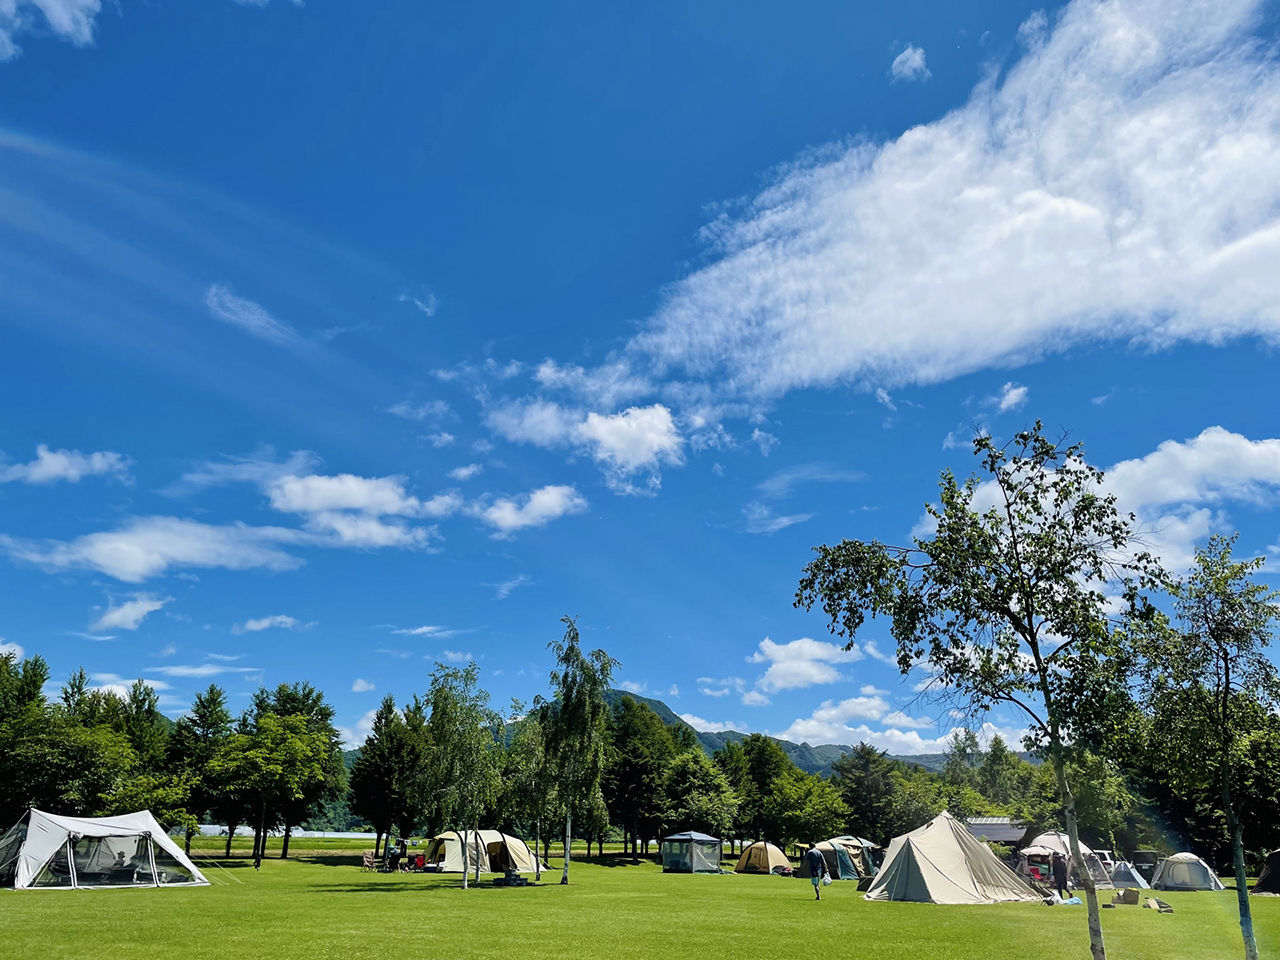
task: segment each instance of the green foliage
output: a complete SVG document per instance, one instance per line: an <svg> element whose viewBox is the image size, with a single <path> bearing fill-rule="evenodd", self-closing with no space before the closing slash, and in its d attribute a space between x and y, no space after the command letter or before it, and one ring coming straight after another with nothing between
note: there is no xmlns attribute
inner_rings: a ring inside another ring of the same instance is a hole
<svg viewBox="0 0 1280 960"><path fill-rule="evenodd" d="M899 780L897 776L899 764L887 757L887 753L861 741L856 747L833 765L833 782L848 810L847 832L886 846L892 835L893 808Z"/></svg>
<svg viewBox="0 0 1280 960"><path fill-rule="evenodd" d="M401 836L410 836L421 814L420 805L424 795L422 784L428 750L424 724L409 722L397 708L393 696L388 695L382 702L374 718L371 732L364 744L350 776L350 808L357 815L367 819L379 836L390 836L393 827L398 826ZM415 714L421 718L421 708Z"/></svg>
<svg viewBox="0 0 1280 960"><path fill-rule="evenodd" d="M700 749L678 754L669 764L662 785L662 794L665 800L665 832L693 830L720 837L727 835L733 826L738 804L733 788L718 767Z"/></svg>
<svg viewBox="0 0 1280 960"><path fill-rule="evenodd" d="M840 793L832 782L793 767L775 779L765 805L766 816L775 831L775 840L784 847L799 842L815 842L843 833L850 811L841 798Z"/></svg>
<svg viewBox="0 0 1280 960"><path fill-rule="evenodd" d="M437 664L426 700L430 712L425 728L430 747L426 796L429 815L446 828L475 829L484 811L496 799L499 787L500 743L497 734L502 719L489 706L489 694L478 686L479 669L473 661L464 669Z"/></svg>
<svg viewBox="0 0 1280 960"><path fill-rule="evenodd" d="M608 725L610 748L603 778L603 791L613 822L624 828L632 839L658 835L664 814L662 784L666 769L678 751L669 727L648 707L629 697L624 697L615 703Z"/></svg>

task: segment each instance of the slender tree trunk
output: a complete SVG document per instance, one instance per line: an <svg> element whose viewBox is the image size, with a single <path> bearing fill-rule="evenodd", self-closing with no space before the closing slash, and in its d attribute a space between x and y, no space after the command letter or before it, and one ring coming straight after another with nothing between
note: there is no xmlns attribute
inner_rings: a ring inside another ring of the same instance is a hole
<svg viewBox="0 0 1280 960"><path fill-rule="evenodd" d="M467 874L469 869L467 858L467 829L463 826L461 835L462 837L462 887L465 891L467 887Z"/></svg>
<svg viewBox="0 0 1280 960"><path fill-rule="evenodd" d="M1079 870L1080 877L1085 889L1092 960L1106 960L1105 946L1100 921L1100 911L1094 879L1080 851L1075 803L1065 775L1065 766L1060 746L1055 745L1052 749L1053 766L1063 807L1069 841L1071 855Z"/></svg>
<svg viewBox="0 0 1280 960"><path fill-rule="evenodd" d="M264 796L261 806L260 813L260 819L258 828L259 844L258 851L255 856L255 869L260 868L260 863L265 855L266 837L265 823L266 819L266 800Z"/></svg>
<svg viewBox="0 0 1280 960"><path fill-rule="evenodd" d="M541 866L542 858L540 854L541 841L540 834L540 819L535 819L535 843L534 847L535 861L535 881L540 881L541 875Z"/></svg>
<svg viewBox="0 0 1280 960"><path fill-rule="evenodd" d="M1223 808L1226 813L1232 844L1234 870L1240 923L1245 949L1246 960L1258 960L1258 952L1249 899L1242 834L1242 825L1233 808L1232 802L1229 771L1224 771L1222 785Z"/></svg>
<svg viewBox="0 0 1280 960"><path fill-rule="evenodd" d="M375 829L375 852L374 850L375 860L378 859L381 847L382 835L381 831Z"/></svg>
<svg viewBox="0 0 1280 960"><path fill-rule="evenodd" d="M224 858L229 858L231 853L232 843L237 829L239 825L238 823L229 823Z"/></svg>
<svg viewBox="0 0 1280 960"><path fill-rule="evenodd" d="M478 821L475 826L475 835L477 838L477 853L475 865L475 882L478 886L480 882L480 874L479 839L479 832Z"/></svg>
<svg viewBox="0 0 1280 960"><path fill-rule="evenodd" d="M571 850L571 812L566 808L565 832L564 837L564 861L561 882L564 886L568 884L569 870L569 865Z"/></svg>
<svg viewBox="0 0 1280 960"><path fill-rule="evenodd" d="M282 842L282 851L280 855L280 859L288 859L288 851L291 834L292 825L286 823L285 829Z"/></svg>
<svg viewBox="0 0 1280 960"><path fill-rule="evenodd" d="M185 836L184 851L189 857L192 837L194 831L190 829L186 829Z"/></svg>

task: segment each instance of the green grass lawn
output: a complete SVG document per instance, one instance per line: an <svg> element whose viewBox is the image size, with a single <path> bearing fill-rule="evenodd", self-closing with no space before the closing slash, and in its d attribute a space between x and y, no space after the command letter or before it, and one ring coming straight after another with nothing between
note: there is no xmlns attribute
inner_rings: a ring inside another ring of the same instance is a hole
<svg viewBox="0 0 1280 960"><path fill-rule="evenodd" d="M309 960L313 958L644 958L809 956L935 960L1045 960L1088 957L1084 909L1025 905L962 907L866 902L850 882L833 883L816 904L808 881L775 877L663 875L656 864L614 860L572 863L570 887L558 886L558 872L535 888L499 889L488 884L462 892L457 876L362 874L357 858L341 853L337 843L308 841L297 859L265 861L260 872L234 857L223 870L202 861L215 886L180 890L62 891L0 892L0 955L35 960L50 958L156 960ZM1118 960L1209 960L1242 956L1233 891L1215 894L1160 894L1176 911L1169 916L1132 906L1102 912L1110 955ZM1253 900L1262 957L1280 956L1280 897Z"/></svg>

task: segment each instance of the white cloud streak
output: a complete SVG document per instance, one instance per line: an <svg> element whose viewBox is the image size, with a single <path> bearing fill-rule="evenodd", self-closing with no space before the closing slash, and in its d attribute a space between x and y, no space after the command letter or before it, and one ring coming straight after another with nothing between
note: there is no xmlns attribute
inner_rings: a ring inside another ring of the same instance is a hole
<svg viewBox="0 0 1280 960"><path fill-rule="evenodd" d="M101 8L101 0L0 0L0 61L10 60L20 55L22 49L14 39L18 34L49 32L55 37L81 47L93 45L96 16Z"/></svg>
<svg viewBox="0 0 1280 960"><path fill-rule="evenodd" d="M922 48L910 44L891 62L890 73L895 81L928 80L933 74L927 69L925 52Z"/></svg>
<svg viewBox="0 0 1280 960"><path fill-rule="evenodd" d="M224 286L215 283L206 292L205 303L214 317L227 323L239 327L259 339L278 344L284 344L294 339L297 335L291 327L277 320L262 306L250 300L235 296Z"/></svg>
<svg viewBox="0 0 1280 960"><path fill-rule="evenodd" d="M629 351L665 370L708 379L724 396L771 397L796 388L850 382L876 386L937 382L986 367L1015 365L1084 342L1132 338L1156 345L1185 341L1214 343L1249 334L1280 340L1280 69L1268 46L1249 37L1263 7L1259 0L1075 0L1062 10L1051 33L1027 30L1029 50L1007 73L980 82L965 106L884 144L842 144L814 152L789 167L735 219L724 216L705 231L720 260L679 281Z"/></svg>
<svg viewBox="0 0 1280 960"><path fill-rule="evenodd" d="M142 592L133 594L134 598L119 605L112 605L88 628L94 632L116 629L136 630L148 614L159 610L172 601L173 597L162 597L149 593Z"/></svg>
<svg viewBox="0 0 1280 960"><path fill-rule="evenodd" d="M105 476L126 483L133 482L128 470L133 461L117 452L103 451L84 454L77 450L50 450L45 444L39 444L36 459L27 463L0 466L0 483L19 482L34 485L50 484L59 481L77 483L86 476Z"/></svg>

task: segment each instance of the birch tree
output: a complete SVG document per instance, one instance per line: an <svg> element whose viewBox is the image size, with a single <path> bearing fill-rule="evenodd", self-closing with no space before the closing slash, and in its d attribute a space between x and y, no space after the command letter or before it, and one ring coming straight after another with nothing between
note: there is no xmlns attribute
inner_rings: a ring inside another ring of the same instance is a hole
<svg viewBox="0 0 1280 960"><path fill-rule="evenodd" d="M936 533L913 538L910 547L852 540L815 548L817 557L807 565L796 595L797 607L821 605L833 633L848 638L849 649L868 615L889 618L902 673L920 666L932 674L931 693L953 700L975 718L996 706L1017 709L1030 725L1027 747L1041 752L1052 764L1072 854L1085 889L1090 947L1094 960L1105 960L1096 886L1080 854L1075 799L1067 774L1072 749L1088 745L1111 712L1107 706L1124 694L1126 679L1120 641L1108 616L1121 596L1133 619L1150 619L1151 608L1138 592L1162 583L1162 571L1135 539L1136 518L1119 513L1114 496L1104 493L1102 473L1083 461L1083 447L1047 440L1039 422L1003 447L984 435L973 442L986 482L972 476L961 484L949 469L941 475L939 504L925 506Z"/></svg>
<svg viewBox="0 0 1280 960"><path fill-rule="evenodd" d="M605 699L617 662L600 649L586 653L582 652L576 618L566 616L560 619L567 626L563 639L549 644L556 657L557 667L551 674L552 701L537 698L535 704L540 710L546 735L546 755L559 800L564 808L564 862L561 883L568 884L573 820L576 812L592 801L599 790L607 752L607 726L608 707Z"/></svg>
<svg viewBox="0 0 1280 960"><path fill-rule="evenodd" d="M1237 790L1249 761L1251 735L1265 726L1264 716L1280 701L1280 678L1267 653L1280 612L1275 593L1252 579L1262 569L1264 558L1235 562L1231 556L1235 538L1216 536L1197 554L1192 574L1172 587L1178 628L1146 632L1147 676L1147 702L1156 716L1174 715L1178 722L1162 726L1178 739L1188 772L1205 770L1201 777L1216 786L1231 846L1241 929L1247 960L1257 960L1258 951L1249 901L1242 825L1249 814L1263 819L1275 811L1268 804L1250 810L1243 791Z"/></svg>

